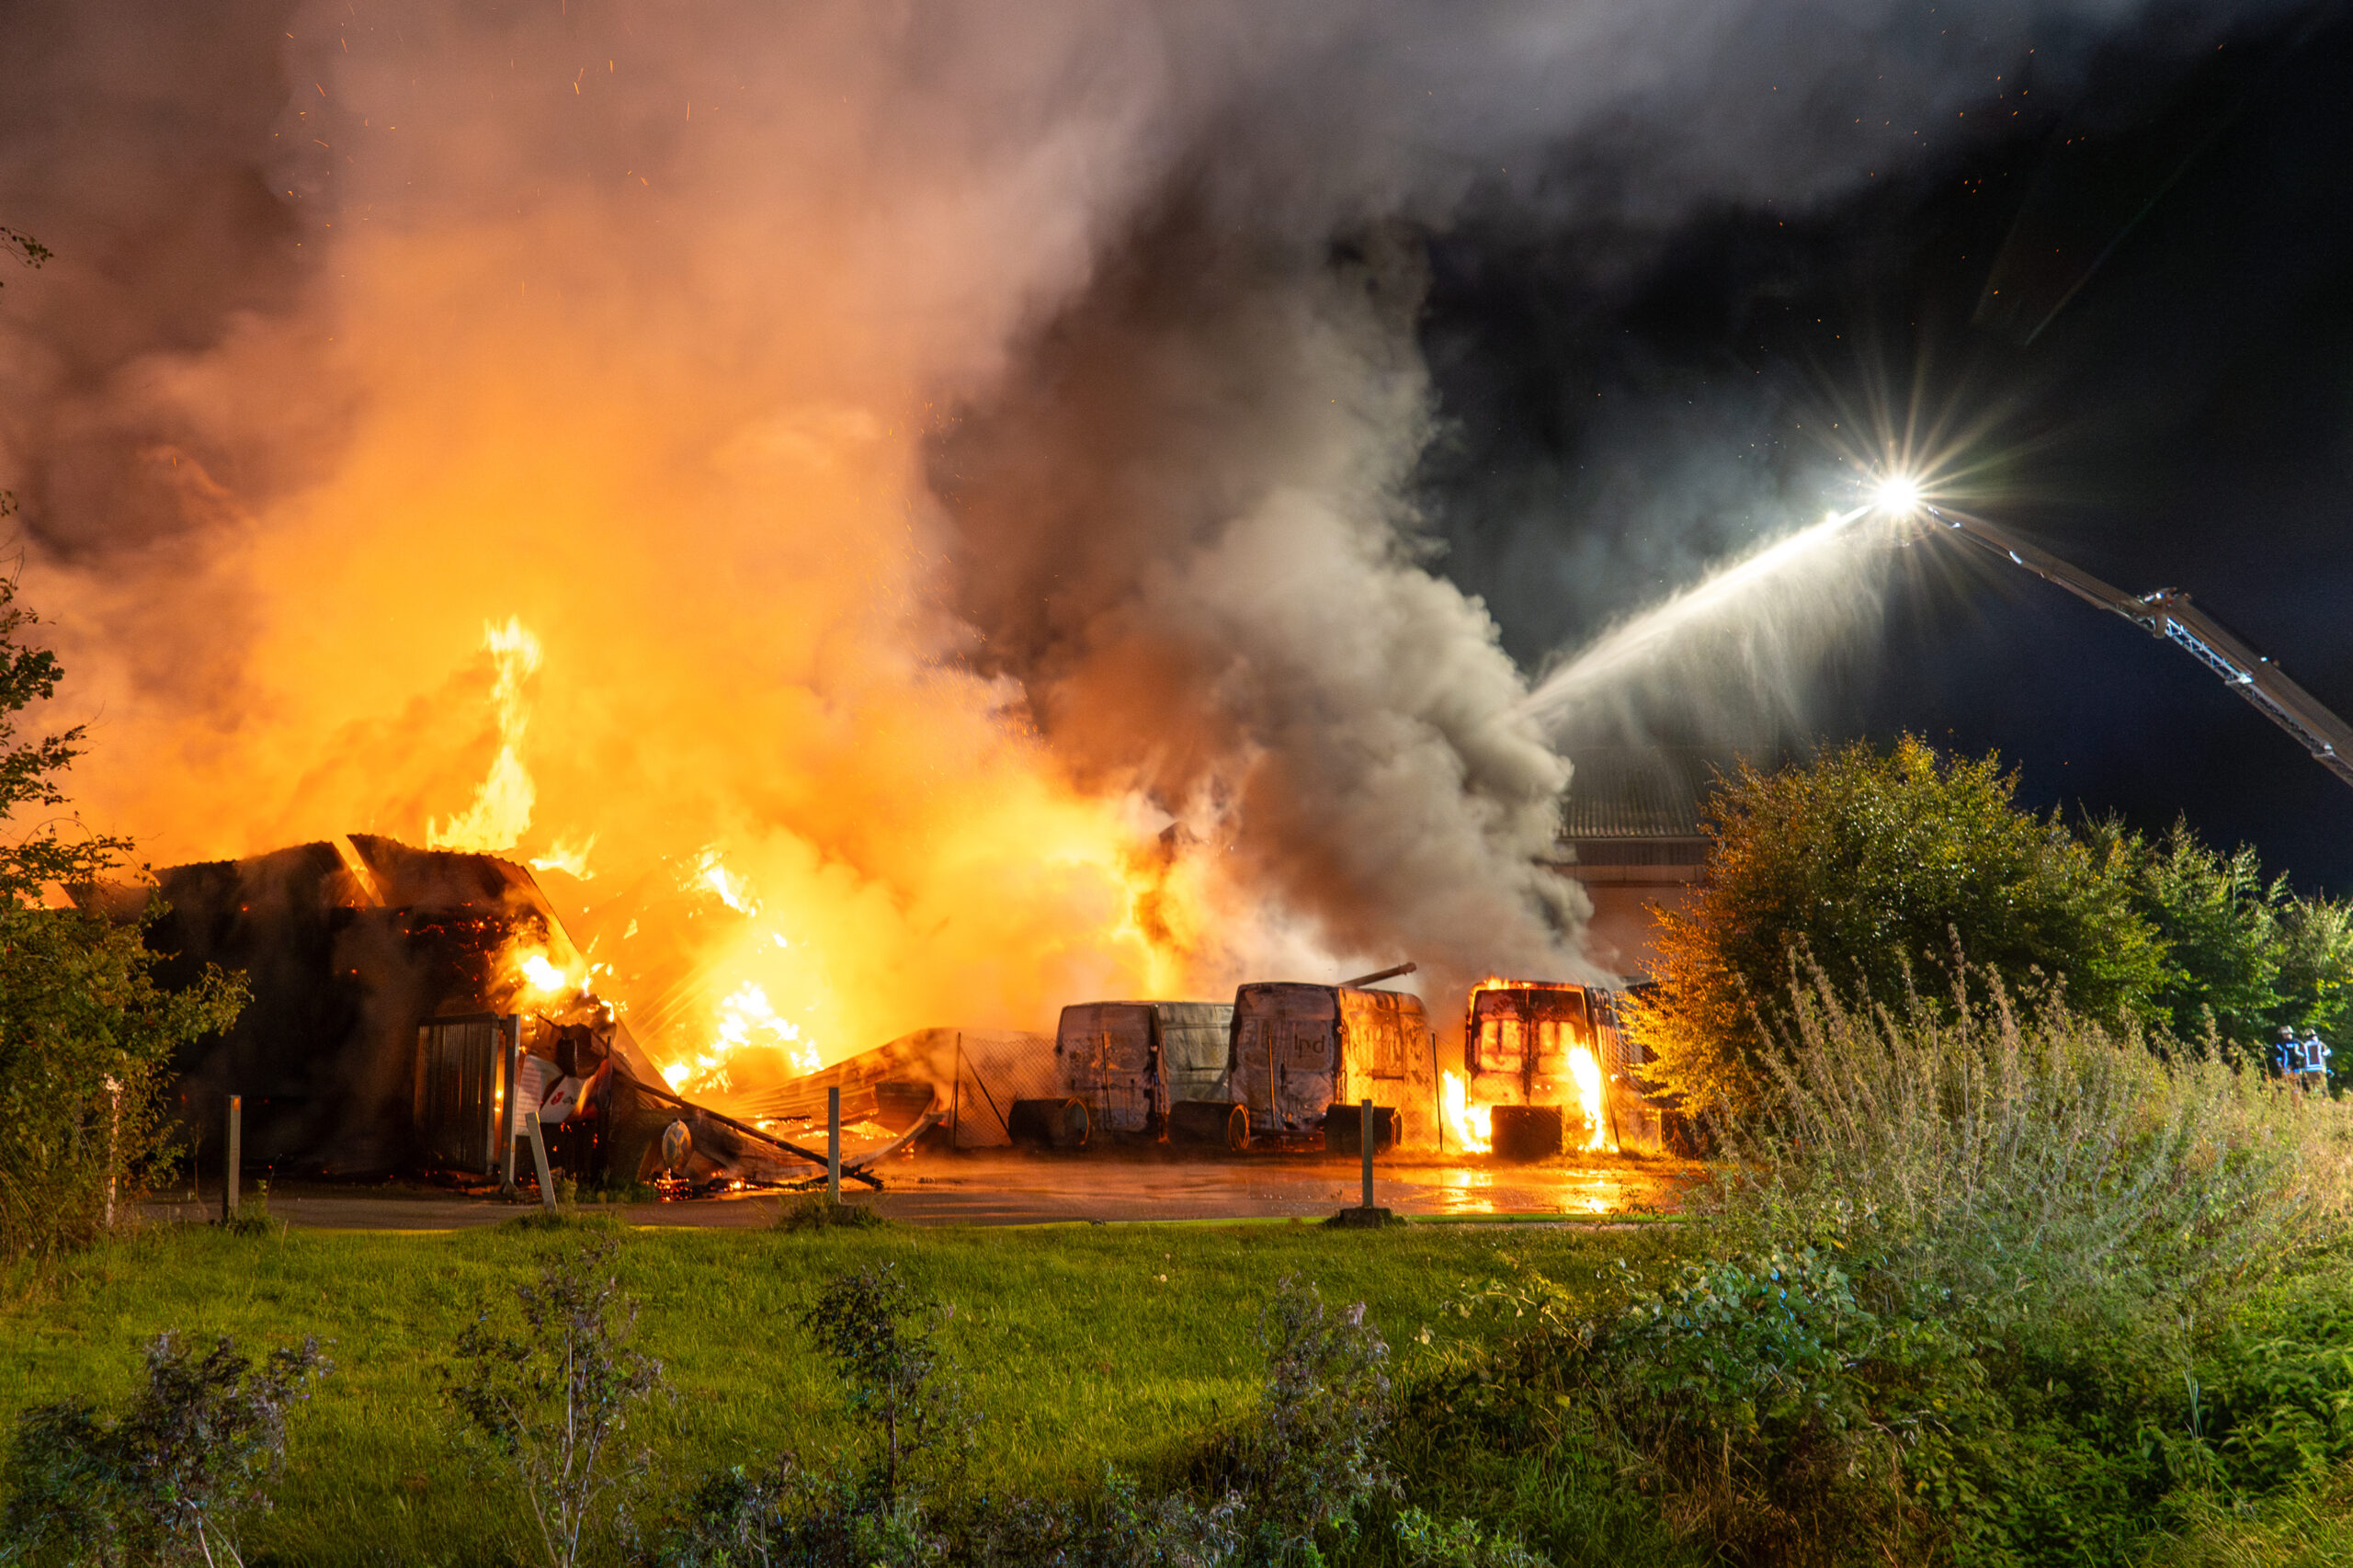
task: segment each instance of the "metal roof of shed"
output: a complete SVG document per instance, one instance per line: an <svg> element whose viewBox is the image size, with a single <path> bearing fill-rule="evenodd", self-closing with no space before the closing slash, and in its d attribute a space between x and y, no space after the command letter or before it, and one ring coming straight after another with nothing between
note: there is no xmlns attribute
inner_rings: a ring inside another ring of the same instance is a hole
<svg viewBox="0 0 2353 1568"><path fill-rule="evenodd" d="M1729 769L1729 759L1695 748L1597 747L1576 749L1570 754L1574 772L1563 804L1562 839L1702 838L1701 802L1711 788L1715 772Z"/></svg>

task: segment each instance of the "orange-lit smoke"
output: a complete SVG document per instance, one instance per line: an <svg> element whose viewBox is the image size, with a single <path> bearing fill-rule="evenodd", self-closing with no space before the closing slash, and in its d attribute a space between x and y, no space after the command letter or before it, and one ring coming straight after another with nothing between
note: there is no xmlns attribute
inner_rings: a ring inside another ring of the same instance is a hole
<svg viewBox="0 0 2353 1568"><path fill-rule="evenodd" d="M136 98L185 108L117 161L141 172L206 126L247 185L145 184L130 216L189 210L222 228L222 256L171 232L134 254L160 314L204 279L207 331L144 320L72 203L119 189L50 148L55 208L21 211L61 258L0 303L40 318L0 346L11 366L48 367L96 323L129 322L104 374L52 375L0 427L47 432L7 464L46 463L24 584L70 671L68 719L97 721L75 791L85 813L165 866L354 831L506 854L533 865L580 949L515 971L536 991L594 985L681 1082L722 1094L934 1024L1042 1028L1072 999L1224 994L1242 978L1330 978L1412 956L1438 977L1500 961L1561 974L1574 961L1575 894L1540 868L1565 767L1510 710L1525 691L1482 608L1423 568L1401 497L1427 422L1405 295L1326 278L1332 308L1252 296L1221 327L1249 396L1186 400L1184 315L1145 346L1160 365L1089 474L1091 380L1040 390L1040 324L1073 309L1214 108L1205 85L1246 88L1263 50L1324 49L1324 21L1279 22L1246 48L1215 18L1100 5L496 7L355 3L245 12L139 50L86 40ZM972 406L1010 410L976 447L947 438ZM1019 615L1054 601L1036 638Z"/></svg>
<svg viewBox="0 0 2353 1568"><path fill-rule="evenodd" d="M1073 996L1166 994L1188 982L1188 878L1157 855L1165 818L1119 790L1077 790L991 682L959 672L960 625L936 609L937 524L920 466L939 399L983 376L1026 301L1063 287L1085 260L1084 209L1066 190L1105 183L1087 115L1044 137L992 143L951 98L926 102L892 28L843 7L785 19L751 6L689 40L620 13L488 25L454 7L308 11L294 30L278 178L321 260L294 309L252 316L218 349L143 363L142 396L178 410L192 437L147 459L203 528L86 568L64 554L28 563L25 593L53 621L77 710L103 715L76 787L85 815L135 833L155 864L241 854L353 829L530 861L648 1047L717 1088L731 1049L783 1071L941 1021L1034 1027ZM266 494L209 469L203 453L240 443L299 447L302 482ZM585 979L524 954L529 980L551 993Z"/></svg>

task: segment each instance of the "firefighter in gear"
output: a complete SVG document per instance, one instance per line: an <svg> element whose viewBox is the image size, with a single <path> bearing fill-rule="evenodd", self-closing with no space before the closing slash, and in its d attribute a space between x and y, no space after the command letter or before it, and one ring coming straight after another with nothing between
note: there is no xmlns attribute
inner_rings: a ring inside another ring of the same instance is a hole
<svg viewBox="0 0 2353 1568"><path fill-rule="evenodd" d="M2308 1026L2299 1047L2300 1062L2297 1071L2297 1080L2302 1086L2312 1091L2325 1093L2328 1087L2328 1064L2333 1053L2318 1034L2316 1029Z"/></svg>

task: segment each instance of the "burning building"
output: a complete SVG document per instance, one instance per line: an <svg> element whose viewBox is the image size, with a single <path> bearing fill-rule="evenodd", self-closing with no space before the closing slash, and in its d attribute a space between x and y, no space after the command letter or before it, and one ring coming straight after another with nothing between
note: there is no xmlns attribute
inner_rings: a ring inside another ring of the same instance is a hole
<svg viewBox="0 0 2353 1568"><path fill-rule="evenodd" d="M614 1009L594 994L591 969L526 868L489 855L416 850L384 837L354 834L246 858L165 869L153 892L168 908L148 933L167 985L213 964L247 975L253 1000L230 1031L190 1046L175 1064L174 1108L202 1159L213 1159L227 1096L241 1096L244 1159L251 1165L337 1176L435 1170L488 1177L498 1170L522 1109L540 1111L553 1163L579 1179L636 1181L665 1170L702 1184L777 1175L799 1164L788 1146L672 1093ZM119 886L92 895L119 912L143 903L151 890Z"/></svg>

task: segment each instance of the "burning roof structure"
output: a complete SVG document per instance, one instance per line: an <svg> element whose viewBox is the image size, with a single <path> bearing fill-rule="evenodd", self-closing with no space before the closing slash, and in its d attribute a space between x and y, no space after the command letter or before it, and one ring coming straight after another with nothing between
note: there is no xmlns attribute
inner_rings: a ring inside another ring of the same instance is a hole
<svg viewBox="0 0 2353 1568"><path fill-rule="evenodd" d="M190 1047L176 1063L176 1109L203 1153L228 1095L242 1096L244 1158L251 1164L344 1176L431 1169L487 1176L497 1168L509 1097L542 1114L556 1163L576 1177L637 1180L664 1168L699 1184L804 1174L798 1153L751 1127L676 1096L591 983L591 970L527 868L491 855L415 849L381 836L354 834L244 858L163 869L153 891L167 909L148 933L165 984L216 964L249 976L253 1002L230 1031ZM120 914L144 902L149 889L116 886L91 896Z"/></svg>

